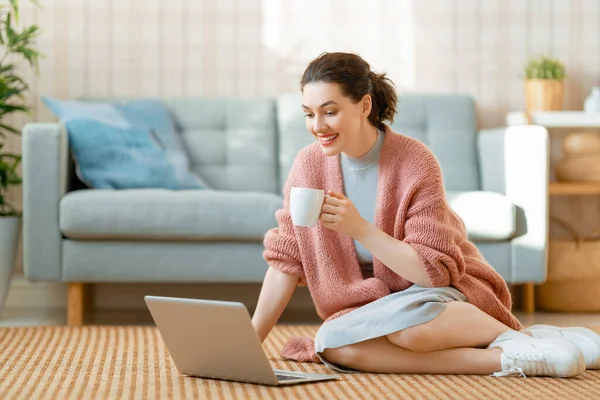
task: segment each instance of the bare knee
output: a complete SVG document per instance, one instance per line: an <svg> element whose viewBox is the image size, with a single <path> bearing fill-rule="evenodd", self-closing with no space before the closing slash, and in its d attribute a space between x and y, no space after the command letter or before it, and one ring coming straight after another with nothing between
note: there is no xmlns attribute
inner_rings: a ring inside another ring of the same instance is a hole
<svg viewBox="0 0 600 400"><path fill-rule="evenodd" d="M329 348L325 349L322 353L323 358L330 362L337 365L351 368L356 369L360 369L361 364L364 360L363 352L355 346L351 345L338 348Z"/></svg>
<svg viewBox="0 0 600 400"><path fill-rule="evenodd" d="M436 329L434 321L442 315L449 313L468 313L473 310L479 310L477 307L469 303L456 301L451 301L446 304L446 308L441 315L428 322L386 335L387 339L393 344L414 352L428 352L442 349L447 347L446 339L443 332Z"/></svg>
<svg viewBox="0 0 600 400"><path fill-rule="evenodd" d="M392 344L414 352L428 352L437 348L436 340L435 336L426 324L423 324L412 327L387 335L387 338Z"/></svg>

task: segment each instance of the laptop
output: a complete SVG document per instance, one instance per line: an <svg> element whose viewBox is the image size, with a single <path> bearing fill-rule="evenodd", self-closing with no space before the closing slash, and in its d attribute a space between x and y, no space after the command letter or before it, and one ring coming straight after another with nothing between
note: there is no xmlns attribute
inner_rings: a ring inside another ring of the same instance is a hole
<svg viewBox="0 0 600 400"><path fill-rule="evenodd" d="M152 296L145 296L145 301L163 340L171 356L176 367L181 374L198 377L277 386L338 379L339 375L317 374L272 369L258 336L255 331L249 314L243 303L235 302Z"/></svg>

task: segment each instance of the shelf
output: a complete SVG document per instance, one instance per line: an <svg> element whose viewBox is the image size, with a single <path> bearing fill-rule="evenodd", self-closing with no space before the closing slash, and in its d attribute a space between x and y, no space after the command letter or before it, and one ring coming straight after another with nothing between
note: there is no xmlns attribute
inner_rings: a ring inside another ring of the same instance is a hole
<svg viewBox="0 0 600 400"><path fill-rule="evenodd" d="M591 113L580 111L553 111L549 112L533 112L531 115L531 124L543 126L549 128L600 128L600 113ZM524 112L508 112L506 119L507 126L522 125L527 125L528 121Z"/></svg>
<svg viewBox="0 0 600 400"><path fill-rule="evenodd" d="M600 183L576 182L551 182L549 186L549 194L558 196L577 195L600 195Z"/></svg>

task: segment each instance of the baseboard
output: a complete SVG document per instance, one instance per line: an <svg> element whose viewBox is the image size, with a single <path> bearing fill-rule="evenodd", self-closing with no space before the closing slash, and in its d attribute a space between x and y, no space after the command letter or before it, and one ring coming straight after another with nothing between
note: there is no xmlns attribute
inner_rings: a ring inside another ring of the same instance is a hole
<svg viewBox="0 0 600 400"><path fill-rule="evenodd" d="M238 301L243 303L250 309L254 309L260 293L261 283L243 284L235 284L219 283L209 284L137 283L111 284L104 283L93 285L91 289L92 304L96 310L130 311L137 310L147 310L143 299L145 295L151 295L192 298L232 301ZM307 287L302 287L297 289L286 307L291 310L315 310Z"/></svg>
<svg viewBox="0 0 600 400"><path fill-rule="evenodd" d="M66 284L58 282L39 282L33 283L29 281L22 275L14 275L12 280L5 305L5 308L24 308L47 309L66 308L67 302Z"/></svg>
<svg viewBox="0 0 600 400"><path fill-rule="evenodd" d="M201 298L218 300L239 301L247 305L250 310L254 308L260 292L261 284L167 284L159 283L151 284L129 283L104 283L91 285L88 289L91 293L91 304L95 310L108 311L147 311L143 298L147 294L178 297ZM65 283L55 282L39 282L33 283L27 280L23 275L18 274L13 277L5 306L9 309L14 308L54 309L61 308L66 309L67 303L67 291ZM291 311L314 313L314 307L307 288L302 287L296 290L287 308Z"/></svg>

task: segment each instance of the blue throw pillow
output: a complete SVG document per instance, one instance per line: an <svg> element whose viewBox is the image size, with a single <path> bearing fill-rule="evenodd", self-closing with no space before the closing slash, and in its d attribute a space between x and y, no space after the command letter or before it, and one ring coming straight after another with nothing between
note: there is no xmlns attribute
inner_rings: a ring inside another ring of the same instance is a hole
<svg viewBox="0 0 600 400"><path fill-rule="evenodd" d="M121 128L105 124L92 120L75 119L66 123L66 127L69 134L70 145L77 163L78 171L83 181L98 189L125 189L148 188L180 189L179 183L175 178L174 170L165 153L154 141L146 129L137 127Z"/></svg>
<svg viewBox="0 0 600 400"><path fill-rule="evenodd" d="M58 100L47 96L43 96L43 101L56 117L57 116L65 124L72 120L78 119L91 120L110 125L122 128L130 127L130 124L114 105L107 103L86 102L67 100Z"/></svg>
<svg viewBox="0 0 600 400"><path fill-rule="evenodd" d="M117 104L82 101L62 101L47 97L42 98L53 113L64 123L68 133L72 151L77 164L77 176L90 187L122 189L135 188L197 189L208 187L199 177L189 171L187 157L182 148L179 154L174 153L167 148L175 148L178 134L164 106L158 101L148 101L140 100ZM183 157L184 161L178 161L176 157Z"/></svg>
<svg viewBox="0 0 600 400"><path fill-rule="evenodd" d="M190 172L189 160L182 144L180 135L170 115L161 100L157 99L138 99L134 100L114 103L115 108L120 111L127 121L133 126L140 126L147 127L167 153L169 159L174 168L177 178L184 187L209 187L198 175Z"/></svg>

